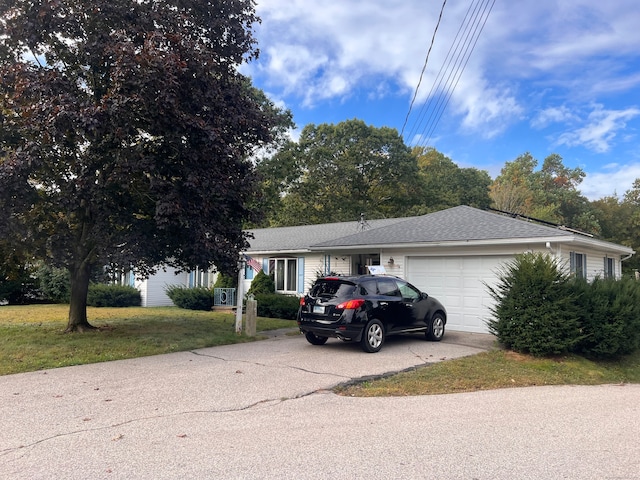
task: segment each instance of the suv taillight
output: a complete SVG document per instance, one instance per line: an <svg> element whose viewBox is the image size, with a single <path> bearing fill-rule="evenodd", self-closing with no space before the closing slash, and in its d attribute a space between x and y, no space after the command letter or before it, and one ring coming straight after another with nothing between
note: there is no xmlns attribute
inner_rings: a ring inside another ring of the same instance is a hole
<svg viewBox="0 0 640 480"><path fill-rule="evenodd" d="M337 305L336 309L346 309L344 310L355 309L359 308L365 303L365 299L352 299Z"/></svg>
<svg viewBox="0 0 640 480"><path fill-rule="evenodd" d="M299 304L301 306L305 306L306 304L305 299L306 298L302 297L301 296Z"/></svg>

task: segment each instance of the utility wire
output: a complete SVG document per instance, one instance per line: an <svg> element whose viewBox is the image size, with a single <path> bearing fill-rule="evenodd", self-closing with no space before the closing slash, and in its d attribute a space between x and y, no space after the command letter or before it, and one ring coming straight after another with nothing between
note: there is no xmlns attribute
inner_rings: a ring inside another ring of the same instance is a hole
<svg viewBox="0 0 640 480"><path fill-rule="evenodd" d="M420 145L425 147L429 142L434 134L438 124L454 92L467 65L471 55L476 45L480 35L488 18L488 14L485 16L489 3L487 2L480 17L474 27L474 31L470 37L469 42L465 46L462 63L458 64L456 71L450 75L451 80L448 84L445 94L441 97L441 101L437 109L434 114L433 119L428 129L425 129ZM491 9L495 3L495 0L492 1ZM482 25L480 27L480 21L482 21ZM484 20L481 19L484 15Z"/></svg>
<svg viewBox="0 0 640 480"><path fill-rule="evenodd" d="M417 96L428 62L431 50L434 44L435 38L442 18L443 12L447 2L447 0L444 0L441 8L439 16L431 41L425 60L418 82L403 125L400 136L402 136L413 106Z"/></svg>
<svg viewBox="0 0 640 480"><path fill-rule="evenodd" d="M408 137L409 141L422 130L423 133L417 146L426 145L431 138L445 110L466 66L495 3L495 0L482 0L477 3L473 0L470 5L453 42L427 97L427 101L422 105ZM403 129L403 133L412 109L420 83L415 93ZM423 130L423 123L428 111L430 112Z"/></svg>

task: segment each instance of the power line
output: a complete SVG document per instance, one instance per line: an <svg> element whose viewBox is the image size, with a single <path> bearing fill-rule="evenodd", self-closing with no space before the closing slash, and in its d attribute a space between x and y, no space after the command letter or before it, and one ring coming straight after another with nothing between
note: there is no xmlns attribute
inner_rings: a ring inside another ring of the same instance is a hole
<svg viewBox="0 0 640 480"><path fill-rule="evenodd" d="M467 64L487 21L496 0L472 0L470 5L451 46L436 77L425 102L420 109L408 136L409 142L422 131L421 139L415 146L425 146L430 140L445 110ZM422 123L429 112L424 129ZM411 106L406 118L408 119L411 112ZM418 87L414 99L417 95Z"/></svg>
<svg viewBox="0 0 640 480"><path fill-rule="evenodd" d="M431 41L425 60L418 82L403 125L400 136L402 136L406 125L408 120L419 89L427 66L430 53L434 44L435 39L442 17L444 9L446 5L447 0L444 0L440 12L439 16Z"/></svg>

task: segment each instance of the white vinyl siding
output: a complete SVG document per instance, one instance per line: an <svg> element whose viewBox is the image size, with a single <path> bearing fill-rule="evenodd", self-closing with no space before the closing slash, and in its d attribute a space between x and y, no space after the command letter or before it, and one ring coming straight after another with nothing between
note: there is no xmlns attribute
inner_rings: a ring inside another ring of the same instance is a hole
<svg viewBox="0 0 640 480"><path fill-rule="evenodd" d="M167 267L165 272L161 269L155 274L143 281L136 281L136 286L141 292L141 306L146 307L174 306L170 298L166 295L165 289L171 285L178 285L188 287L189 283L189 274L184 272L177 274L174 268Z"/></svg>

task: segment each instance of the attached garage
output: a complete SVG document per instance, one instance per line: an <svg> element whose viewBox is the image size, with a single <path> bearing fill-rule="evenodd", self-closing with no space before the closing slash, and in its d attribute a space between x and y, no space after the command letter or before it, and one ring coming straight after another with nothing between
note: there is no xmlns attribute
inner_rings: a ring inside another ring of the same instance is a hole
<svg viewBox="0 0 640 480"><path fill-rule="evenodd" d="M496 272L500 267L514 258L513 256L461 256L441 257L411 256L406 258L406 265L405 269L407 280L424 291L440 300L447 308L448 316L447 327L452 330L479 333L487 333L486 321L490 316L490 308L493 302L486 285L494 286L496 282Z"/></svg>
<svg viewBox="0 0 640 480"><path fill-rule="evenodd" d="M338 258L357 258L364 254L376 254L387 273L404 278L443 303L447 310L447 330L488 333L487 321L491 318L490 308L494 303L486 285L496 286L500 268L514 259L517 254L528 252L543 252L566 264L571 273L589 279L607 276L620 277L621 262L635 253L630 248L604 241L562 226L550 226L530 219L508 214L485 211L466 206L461 206L417 217L398 219L392 223L374 228L363 228L357 233L344 237L312 244L309 250Z"/></svg>

